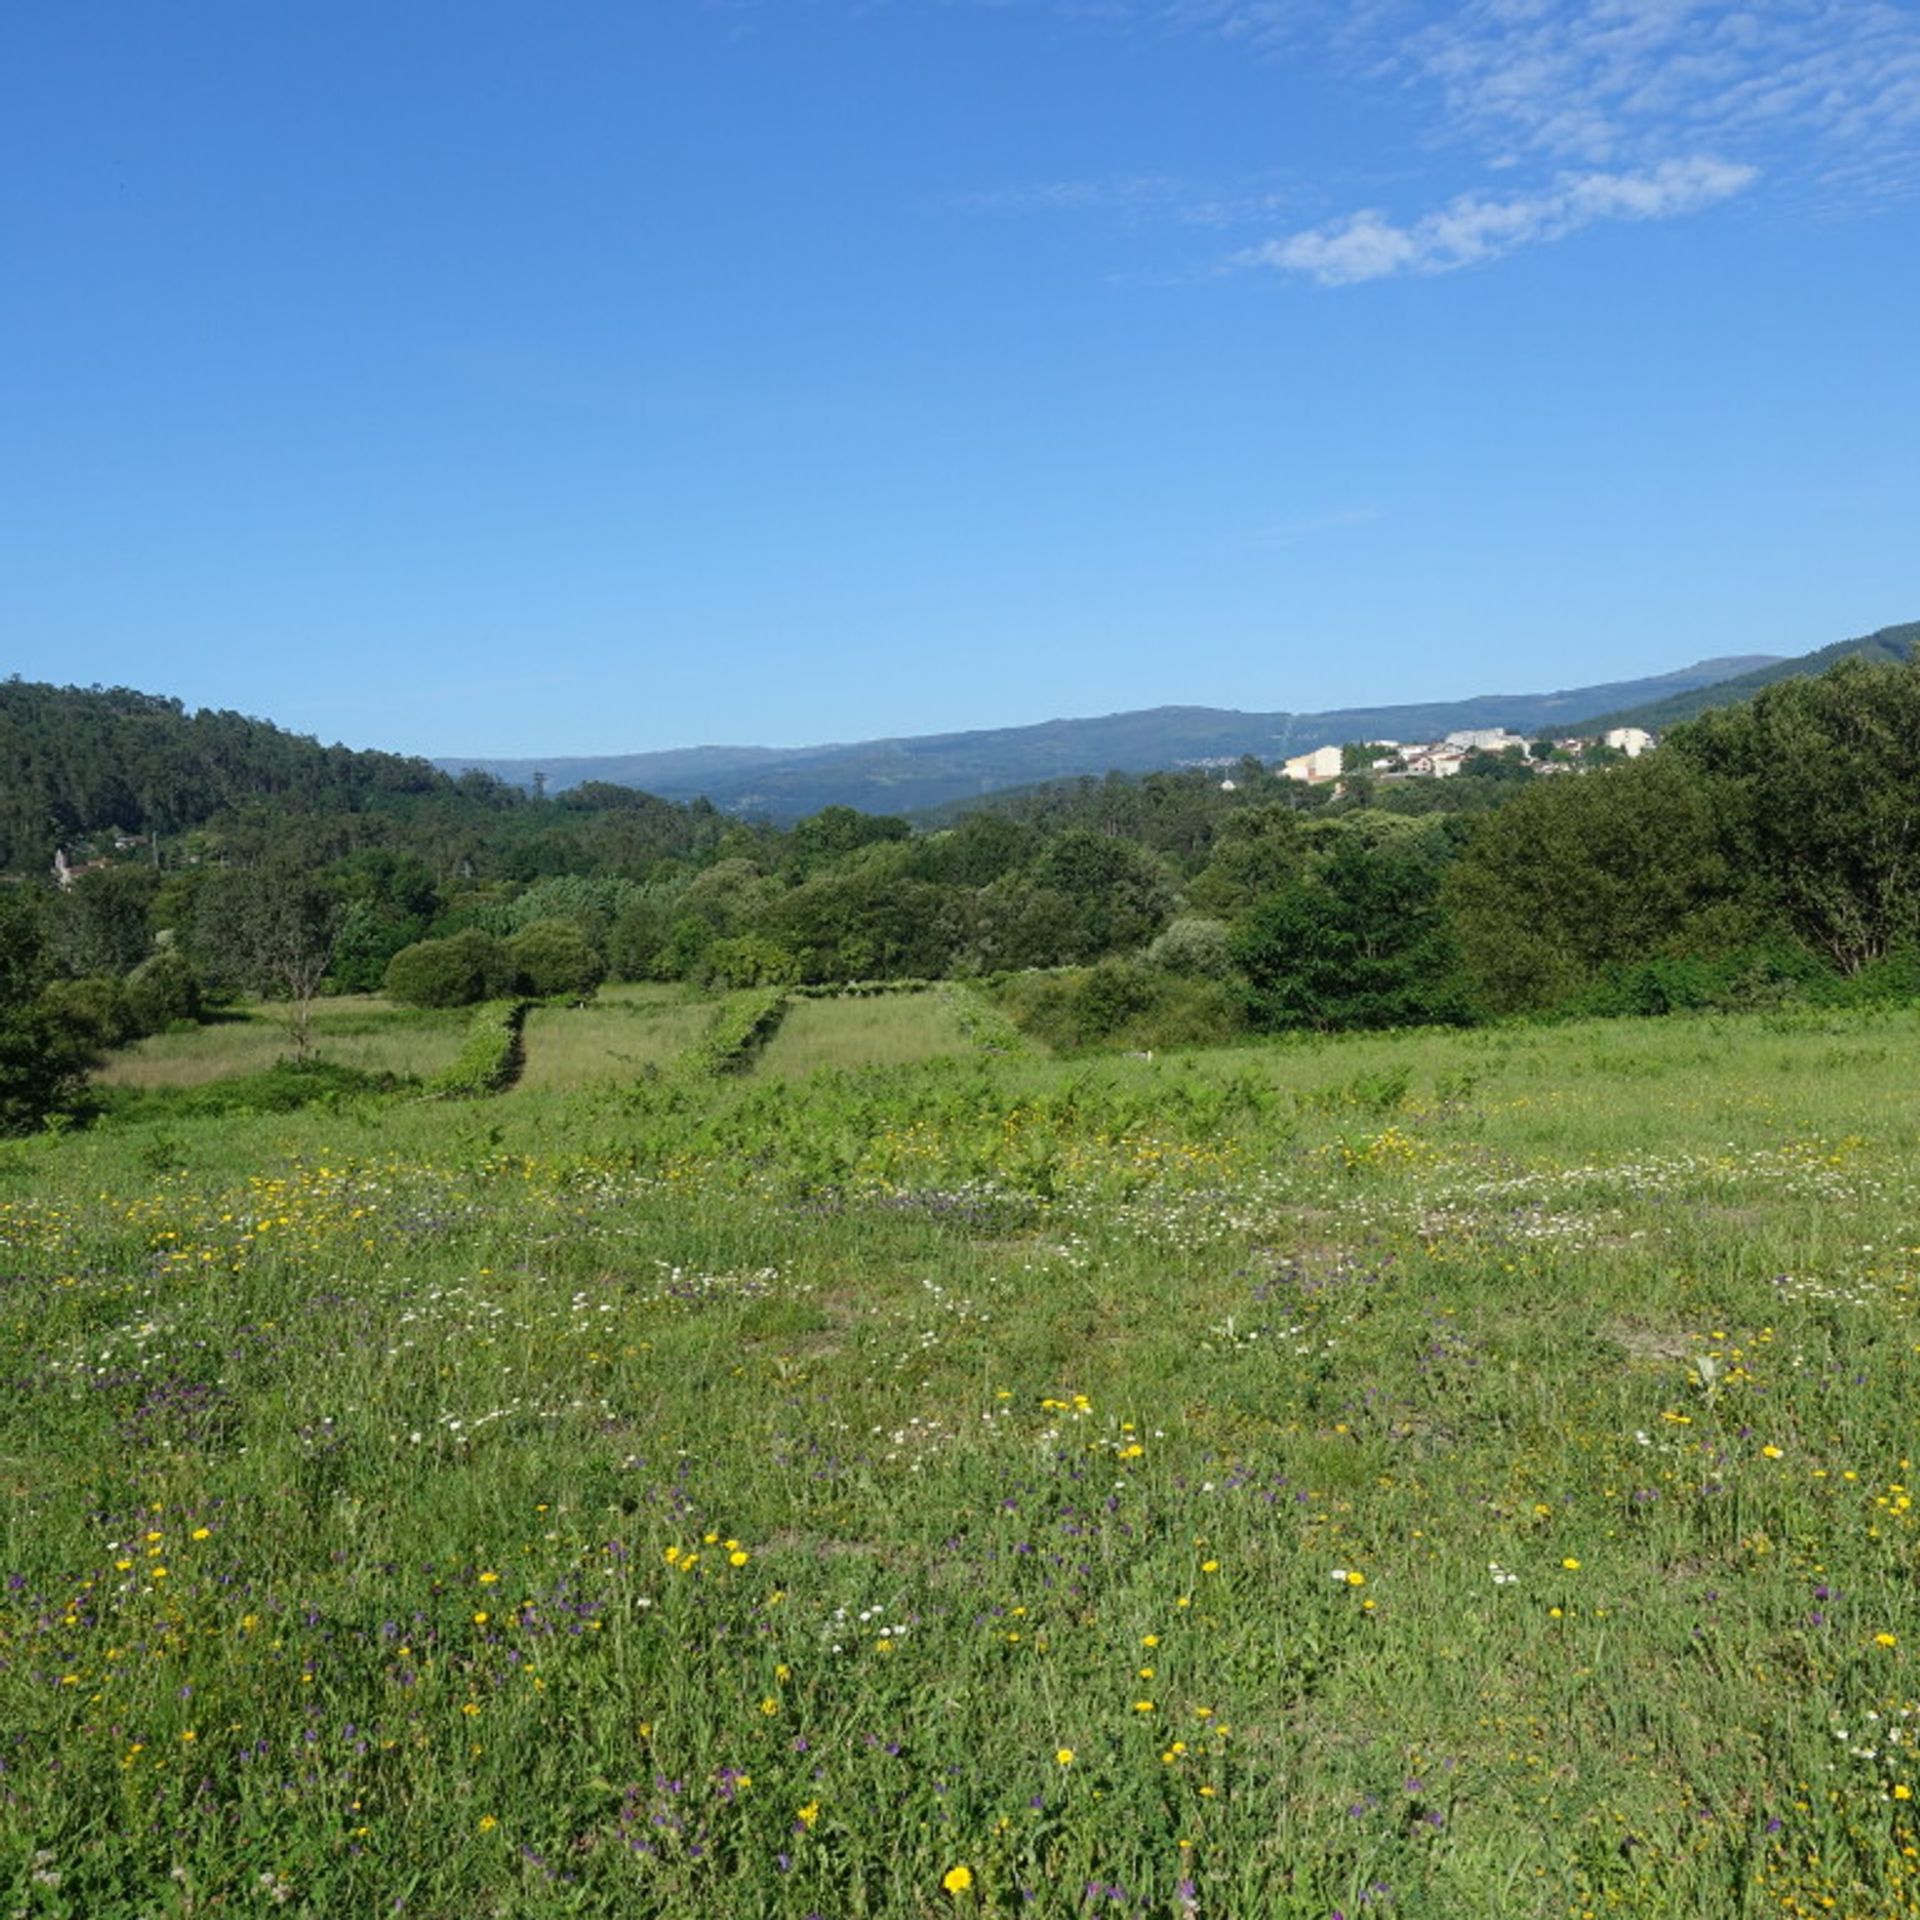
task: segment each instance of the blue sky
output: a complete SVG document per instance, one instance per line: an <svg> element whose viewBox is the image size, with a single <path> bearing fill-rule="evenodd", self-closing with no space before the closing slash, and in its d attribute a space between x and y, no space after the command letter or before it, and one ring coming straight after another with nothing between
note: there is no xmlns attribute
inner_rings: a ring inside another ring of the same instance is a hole
<svg viewBox="0 0 1920 1920"><path fill-rule="evenodd" d="M135 685L358 745L454 756L613 752L715 742L802 744L1186 703L1289 710L1590 683L1736 651L1798 652L1920 612L1920 7L1883 0L1346 0L670 0L153 5L14 8L0 34L0 668L38 680Z"/></svg>

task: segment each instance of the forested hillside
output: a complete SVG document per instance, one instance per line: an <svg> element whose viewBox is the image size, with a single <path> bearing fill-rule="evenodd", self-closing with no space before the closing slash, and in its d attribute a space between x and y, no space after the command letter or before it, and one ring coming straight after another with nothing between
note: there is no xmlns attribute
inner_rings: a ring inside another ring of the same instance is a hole
<svg viewBox="0 0 1920 1920"><path fill-rule="evenodd" d="M318 812L357 812L451 792L455 784L424 760L327 746L233 712L185 709L180 701L126 689L60 688L13 678L0 687L0 869L34 867L50 859L56 846L98 831L177 834L229 809L271 800Z"/></svg>
<svg viewBox="0 0 1920 1920"><path fill-rule="evenodd" d="M1848 658L1872 664L1898 664L1911 658L1920 639L1920 621L1890 626L1789 659L1772 661L1705 686L1676 690L1657 699L1619 708L1595 718L1591 726L1603 730L1627 725L1662 731L1718 707L1740 703L1764 688L1784 680L1819 675Z"/></svg>
<svg viewBox="0 0 1920 1920"><path fill-rule="evenodd" d="M982 982L1028 1031L1054 1047L1200 1045L1244 1034L1910 994L1920 980L1920 666L1848 659L1823 676L1784 681L1682 727L1641 760L1478 753L1451 779L1397 779L1362 770L1317 786L1279 778L1265 765L1071 781L1035 788L932 828L834 806L784 829L605 785L537 798L476 775L453 781L418 763L322 748L229 715L195 716L145 696L9 688L16 745L0 808L12 825L15 877L0 895L0 1073L20 1125L67 1097L89 1055L249 990L286 1002L296 1050L316 994L383 991L420 1007L591 992L607 978L733 989L959 977ZM52 793L77 832L63 836L46 819ZM62 885L47 864L56 842L74 863Z"/></svg>

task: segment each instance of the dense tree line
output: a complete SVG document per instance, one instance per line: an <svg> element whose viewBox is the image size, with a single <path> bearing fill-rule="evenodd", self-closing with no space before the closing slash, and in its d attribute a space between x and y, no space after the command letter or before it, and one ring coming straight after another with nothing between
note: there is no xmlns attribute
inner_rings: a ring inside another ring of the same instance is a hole
<svg viewBox="0 0 1920 1920"><path fill-rule="evenodd" d="M785 831L605 785L545 798L383 756L350 755L249 723L123 692L65 696L11 682L3 720L28 747L0 794L14 864L0 946L0 1124L17 1125L65 1097L89 1052L196 1013L209 996L251 990L282 1001L297 1051L314 994L382 990L424 1006L516 993L583 995L609 976L727 987L964 975L998 981L1014 1013L1059 1044L1199 1042L1250 1030L1329 1029L1910 990L1920 959L1920 666L1847 662L1680 727L1653 756L1576 773L1487 756L1453 779L1300 785L1256 765L1055 783L926 828L833 806ZM44 871L53 791L80 869L57 889ZM166 822L164 844L108 845ZM194 753L205 751L219 772L196 785Z"/></svg>

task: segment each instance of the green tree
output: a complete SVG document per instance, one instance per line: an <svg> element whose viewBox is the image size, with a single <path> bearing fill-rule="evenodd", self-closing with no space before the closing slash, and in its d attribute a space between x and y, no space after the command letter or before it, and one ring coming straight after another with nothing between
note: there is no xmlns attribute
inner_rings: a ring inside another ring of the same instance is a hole
<svg viewBox="0 0 1920 1920"><path fill-rule="evenodd" d="M760 929L799 960L802 978L814 982L878 978L929 977L946 971L955 942L947 890L911 876L904 848L875 845L794 888L765 912Z"/></svg>
<svg viewBox="0 0 1920 1920"><path fill-rule="evenodd" d="M1150 852L1130 841L1074 827L1052 839L1029 870L1037 888L1060 895L1071 903L1074 914L1073 951L1057 956L1063 960L1089 960L1146 946L1173 915L1176 897L1165 865Z"/></svg>
<svg viewBox="0 0 1920 1920"><path fill-rule="evenodd" d="M1920 663L1843 660L1823 675L1776 682L1743 705L1712 711L1675 731L1654 759L1681 762L1708 782L1733 861L1762 880L1768 897L1796 936L1848 975L1920 940Z"/></svg>
<svg viewBox="0 0 1920 1920"><path fill-rule="evenodd" d="M134 865L115 865L77 875L71 886L56 893L48 904L48 935L52 959L64 970L75 975L124 974L138 965L153 949L149 910L159 886L159 877L150 868Z"/></svg>
<svg viewBox="0 0 1920 1920"><path fill-rule="evenodd" d="M590 998L606 976L606 963L576 924L566 920L550 919L531 923L506 943L522 992L541 997L561 997L582 1002Z"/></svg>
<svg viewBox="0 0 1920 1920"><path fill-rule="evenodd" d="M1501 809L1477 818L1465 849L1449 870L1445 891L1448 913L1472 975L1492 1010L1504 1012L1546 1008L1572 998L1609 970L1664 956L1723 952L1755 936L1757 917L1741 899L1708 784L1684 760L1663 751L1584 776L1536 780Z"/></svg>
<svg viewBox="0 0 1920 1920"><path fill-rule="evenodd" d="M310 873L281 864L224 873L196 895L194 942L197 953L211 956L221 979L283 1004L286 1030L296 1059L306 1059L311 1049L311 1012L329 968L345 910L338 896Z"/></svg>
<svg viewBox="0 0 1920 1920"><path fill-rule="evenodd" d="M467 929L450 936L416 943L395 954L388 965L384 981L386 994L401 1003L426 1008L443 1008L474 1004L513 992L516 979L515 962L505 943L477 929Z"/></svg>
<svg viewBox="0 0 1920 1920"><path fill-rule="evenodd" d="M1248 1013L1254 1025L1268 1030L1382 1028L1425 1024L1462 1024L1471 1019L1470 999L1440 901L1441 868L1424 848L1367 848L1350 840L1341 845L1318 875L1297 879L1246 914L1233 928L1229 950L1245 981Z"/></svg>
<svg viewBox="0 0 1920 1920"><path fill-rule="evenodd" d="M0 1132L21 1133L40 1125L50 1116L71 1107L81 1093L92 1051L82 1033L50 1016L36 1003L52 972L36 898L22 888L0 890Z"/></svg>

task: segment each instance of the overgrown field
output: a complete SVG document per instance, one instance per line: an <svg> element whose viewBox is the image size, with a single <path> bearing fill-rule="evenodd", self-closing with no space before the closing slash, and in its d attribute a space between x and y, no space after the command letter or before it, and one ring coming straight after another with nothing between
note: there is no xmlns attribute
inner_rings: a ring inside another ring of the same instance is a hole
<svg viewBox="0 0 1920 1920"><path fill-rule="evenodd" d="M1277 1916L1906 1915L1920 1908L1920 1596L1912 1493L1920 1387L1920 1016L1882 1011L1352 1039L1089 1065L1017 1056L699 1082L670 1072L556 1093L528 1081L508 1097L449 1106L406 1097L282 1115L120 1123L0 1149L0 1881L9 1914L114 1920L184 1914ZM643 1061L666 1013L614 1013Z"/></svg>

